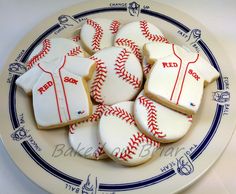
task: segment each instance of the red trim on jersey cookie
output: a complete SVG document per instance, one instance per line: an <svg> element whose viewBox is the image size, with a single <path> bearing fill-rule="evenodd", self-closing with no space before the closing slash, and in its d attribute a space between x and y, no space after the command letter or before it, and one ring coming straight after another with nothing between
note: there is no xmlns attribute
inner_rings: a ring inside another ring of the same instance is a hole
<svg viewBox="0 0 236 194"><path fill-rule="evenodd" d="M89 58L93 60L96 62L96 66L95 77L92 83L91 87L91 91L90 93L94 100L99 103L104 103L104 101L101 95L101 93L102 87L106 79L107 75L107 69L104 63L101 59L99 59L96 57L93 56Z"/></svg>
<svg viewBox="0 0 236 194"><path fill-rule="evenodd" d="M153 135L158 138L163 138L167 135L162 133L164 132L159 131L159 130L157 122L157 111L155 106L153 102L144 96L140 96L138 99L140 104L144 106L146 108L147 112L147 119L148 127L150 131L152 134Z"/></svg>
<svg viewBox="0 0 236 194"><path fill-rule="evenodd" d="M177 104L178 105L180 97L182 93L183 87L185 80L187 71L190 64L192 64L196 63L199 58L199 54L197 54L197 59L196 57L195 61L189 62L186 67L184 75L182 82L181 87L177 101L176 105Z"/></svg>
<svg viewBox="0 0 236 194"><path fill-rule="evenodd" d="M109 28L112 33L112 34L116 34L118 31L120 26L120 22L116 20L113 20L110 26L110 28Z"/></svg>
<svg viewBox="0 0 236 194"><path fill-rule="evenodd" d="M147 21L143 20L144 21L140 21L140 28L143 35L149 40L155 42L169 43L167 39L164 36L155 34L151 34L149 29Z"/></svg>
<svg viewBox="0 0 236 194"><path fill-rule="evenodd" d="M68 104L67 95L66 95L64 83L61 75L61 70L64 66L66 62L66 56L64 56L64 60L63 64L59 69L59 75L61 82L63 90L63 92L65 100L67 111L69 119L70 121L71 119L70 112Z"/></svg>
<svg viewBox="0 0 236 194"><path fill-rule="evenodd" d="M103 30L101 26L97 23L91 19L87 19L87 24L93 27L95 31L95 33L93 37L92 44L92 50L97 51L101 49L100 47L100 43L103 36Z"/></svg>
<svg viewBox="0 0 236 194"><path fill-rule="evenodd" d="M37 54L30 59L27 64L27 68L30 69L31 69L33 65L47 54L48 54L49 50L50 52L51 46L51 41L49 39L45 39L42 43L42 50Z"/></svg>
<svg viewBox="0 0 236 194"><path fill-rule="evenodd" d="M119 46L125 46L129 47L134 54L138 59L140 62L141 64L142 60L142 55L140 50L138 46L139 45L135 45L137 44L131 40L123 38L119 38L114 42Z"/></svg>
<svg viewBox="0 0 236 194"><path fill-rule="evenodd" d="M73 48L70 50L69 51L67 54L69 56L76 56L80 54L81 53L83 53L83 51L82 51L80 46L75 46L77 47Z"/></svg>
<svg viewBox="0 0 236 194"><path fill-rule="evenodd" d="M158 148L160 147L160 143L154 141L146 136L140 132L135 133L137 134L132 134L134 135L130 138L130 142L128 142L128 145L124 151L120 153L118 152L114 155L118 158L125 161L129 161L128 160L133 158L132 155L134 155L137 150L139 145L142 143L146 143L153 146L154 147Z"/></svg>
<svg viewBox="0 0 236 194"><path fill-rule="evenodd" d="M131 53L125 49L123 49L119 54L116 60L115 66L116 74L125 81L132 85L134 88L135 89L140 88L141 84L141 81L136 77L127 71L125 68L126 61L127 61Z"/></svg>
<svg viewBox="0 0 236 194"><path fill-rule="evenodd" d="M62 122L62 120L60 111L58 98L57 93L57 91L54 78L52 73L45 70L39 65L41 64L38 64L38 67L43 71L46 73L50 74L51 77L53 82L54 87L54 91L56 99L58 114L60 122L61 124Z"/></svg>

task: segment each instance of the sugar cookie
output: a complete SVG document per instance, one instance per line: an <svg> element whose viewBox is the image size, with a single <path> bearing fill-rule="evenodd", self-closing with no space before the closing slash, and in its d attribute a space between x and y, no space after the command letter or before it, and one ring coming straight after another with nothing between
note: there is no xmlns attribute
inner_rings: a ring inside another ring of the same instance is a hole
<svg viewBox="0 0 236 194"><path fill-rule="evenodd" d="M117 32L118 31L120 26L120 22L116 20L112 20L103 18L98 18L94 19L87 19L86 23L82 26L81 31L81 39L88 53L92 54L102 49L107 47L111 47L113 44L114 36Z"/></svg>
<svg viewBox="0 0 236 194"><path fill-rule="evenodd" d="M143 47L146 43L153 42L163 42L167 43L168 42L166 38L164 37L162 33L157 27L150 23L144 20L141 21L133 22L132 22L125 25L119 30L115 38L114 43L115 46L125 47L126 48L133 52L138 59L139 59L140 63L142 62L143 54Z"/></svg>
<svg viewBox="0 0 236 194"><path fill-rule="evenodd" d="M55 59L50 62L42 62L36 65L16 80L16 84L24 89L25 93L33 93L33 105L35 118L39 128L55 128L71 124L88 118L92 112L92 107L91 102L87 88L87 84L85 80L89 79L95 67L94 61L86 58L66 56Z"/></svg>
<svg viewBox="0 0 236 194"><path fill-rule="evenodd" d="M67 54L69 56L77 56L84 57L84 53L82 48L81 45L76 44L75 42L69 39L63 38L54 38L50 39L46 39L34 49L29 58L29 60L26 64L28 69L32 68L33 66L42 61L49 61L58 57L61 57Z"/></svg>
<svg viewBox="0 0 236 194"><path fill-rule="evenodd" d="M99 142L98 137L98 123L102 115L105 111L107 107L106 105L94 105L93 108L93 112L91 116L85 121L83 121L79 123L71 125L69 129L69 140L71 147L83 157L90 159L94 159L96 160L103 159L108 157L104 151L103 149L103 145Z"/></svg>
<svg viewBox="0 0 236 194"><path fill-rule="evenodd" d="M197 112L199 108L203 94L204 84L208 84L219 77L219 73L205 60L197 53L188 52L184 49L180 49L173 44L172 46L173 54L168 56L164 58L159 59L152 69L145 84L145 95L154 100L178 111L187 114L191 115Z"/></svg>
<svg viewBox="0 0 236 194"><path fill-rule="evenodd" d="M104 103L110 105L123 101L127 101L133 99L137 95L140 90L142 85L143 75L141 66L139 62L135 56L124 48L116 47L112 47L101 50L89 58L92 59L96 62L96 69L89 83L90 93L92 97L96 102L100 103Z"/></svg>
<svg viewBox="0 0 236 194"><path fill-rule="evenodd" d="M178 140L184 136L188 131L192 123L192 116L188 116L173 110L161 105L150 99L144 95L144 91L142 91L136 99L134 105L134 114L135 120L140 130L148 136L154 140L164 143L174 142Z"/></svg>
<svg viewBox="0 0 236 194"><path fill-rule="evenodd" d="M141 132L139 130L136 125L133 114L133 107L134 103L130 101L126 102L122 102L109 107L104 113L100 120L99 127L99 134L100 140L104 147L105 152L114 160L124 165L131 166L142 164L151 158L153 153L160 147L160 143L156 142L149 138Z"/></svg>

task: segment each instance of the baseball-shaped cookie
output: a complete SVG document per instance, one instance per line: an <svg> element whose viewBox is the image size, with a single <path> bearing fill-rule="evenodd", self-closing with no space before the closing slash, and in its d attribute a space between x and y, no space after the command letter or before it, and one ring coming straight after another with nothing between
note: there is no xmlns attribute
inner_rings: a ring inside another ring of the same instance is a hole
<svg viewBox="0 0 236 194"><path fill-rule="evenodd" d="M134 105L134 114L135 120L141 131L151 138L157 141L165 143L175 142L184 136L188 131L192 123L192 116L188 116L184 114L180 113L161 105L161 104L157 103L144 95L144 91L142 91L136 99Z"/></svg>
<svg viewBox="0 0 236 194"><path fill-rule="evenodd" d="M77 44L73 41L69 39L63 38L53 38L51 39L47 39L43 40L43 42L36 47L31 54L27 63L27 68L29 69L33 67L35 65L43 61L47 62L59 57L61 57L65 55L70 56L75 56L84 57L84 52L81 46Z"/></svg>
<svg viewBox="0 0 236 194"><path fill-rule="evenodd" d="M100 140L104 147L105 152L114 160L121 164L129 166L133 166L141 164L145 162L151 158L153 154L159 147L161 143L154 141L139 131L135 122L133 114L133 107L134 103L130 101L122 102L109 107L104 113L100 120L99 127L99 134Z"/></svg>
<svg viewBox="0 0 236 194"><path fill-rule="evenodd" d="M157 27L150 23L144 20L140 21L138 21L129 23L123 26L118 32L116 36L114 41L114 45L117 46L124 47L133 52L138 59L139 59L140 63L142 62L143 54L143 47L146 43L153 42L162 42L166 43L168 42L166 38L164 37L162 33Z"/></svg>
<svg viewBox="0 0 236 194"><path fill-rule="evenodd" d="M96 69L93 75L91 80L89 81L90 93L92 97L96 102L100 103L104 103L108 105L111 105L119 102L131 100L138 94L140 90L142 85L143 75L141 66L137 58L131 52L124 48L116 47L109 47L111 48L106 48L98 52L89 58L96 62Z"/></svg>
<svg viewBox="0 0 236 194"><path fill-rule="evenodd" d="M71 125L69 129L69 141L72 148L80 155L85 158L98 160L101 159L107 158L107 156L104 151L103 149L103 145L99 142L98 137L98 123L102 115L103 114L107 107L106 105L94 105L93 108L93 112L91 116L85 121L75 124Z"/></svg>
<svg viewBox="0 0 236 194"><path fill-rule="evenodd" d="M116 20L112 20L103 18L97 18L95 19L88 19L82 27L81 30L81 39L88 53L92 54L102 49L107 47L111 47L113 44L114 36L117 32L118 31L120 26L120 22Z"/></svg>

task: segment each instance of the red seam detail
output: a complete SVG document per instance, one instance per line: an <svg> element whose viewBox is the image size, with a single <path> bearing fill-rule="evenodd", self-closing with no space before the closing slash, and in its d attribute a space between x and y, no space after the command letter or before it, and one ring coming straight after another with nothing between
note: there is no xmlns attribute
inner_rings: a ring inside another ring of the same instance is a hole
<svg viewBox="0 0 236 194"><path fill-rule="evenodd" d="M179 100L182 93L183 86L185 81L187 71L190 64L192 64L196 63L199 57L199 54L198 54L196 59L194 59L196 60L188 63L186 68L185 71L184 76L182 81L181 86L180 92L178 97L176 105L177 104L178 105Z"/></svg>
<svg viewBox="0 0 236 194"><path fill-rule="evenodd" d="M144 75L147 75L150 71L152 67L152 65L148 63L145 63L143 69Z"/></svg>
<svg viewBox="0 0 236 194"><path fill-rule="evenodd" d="M56 89L55 81L53 76L52 73L45 70L39 65L41 64L38 64L38 67L43 71L46 73L50 74L51 77L53 81L54 87L54 91L56 99L57 106L59 118L60 119L60 123L62 123L62 121L59 105L58 98L57 94Z"/></svg>
<svg viewBox="0 0 236 194"><path fill-rule="evenodd" d="M27 64L27 68L30 69L31 69L33 65L47 54L48 54L49 50L50 52L51 47L51 43L49 39L45 39L42 43L43 45L41 46L43 46L41 51L30 59Z"/></svg>
<svg viewBox="0 0 236 194"><path fill-rule="evenodd" d="M105 111L106 109L106 105L102 104L98 104L100 105L97 105L95 112L86 120L85 121L81 121L80 123L91 122L97 122L101 117Z"/></svg>
<svg viewBox="0 0 236 194"><path fill-rule="evenodd" d="M138 59L140 62L141 64L142 60L142 55L140 50L138 46L139 45L134 44L136 43L131 40L122 38L119 38L115 41L118 46L125 46L129 47L134 54Z"/></svg>
<svg viewBox="0 0 236 194"><path fill-rule="evenodd" d="M77 47L73 48L70 50L69 51L67 54L69 56L76 56L80 54L81 53L82 53L81 47L79 46L75 46Z"/></svg>
<svg viewBox="0 0 236 194"><path fill-rule="evenodd" d="M73 128L77 125L75 124L71 125L70 124L69 130L70 134L74 134L75 128Z"/></svg>
<svg viewBox="0 0 236 194"><path fill-rule="evenodd" d="M125 68L125 64L129 57L130 53L130 52L125 49L123 49L119 54L116 60L115 67L116 74L121 78L130 84L134 87L134 89L140 88L141 84L141 81L136 77L128 72Z"/></svg>
<svg viewBox="0 0 236 194"><path fill-rule="evenodd" d="M59 69L59 74L62 86L63 90L63 92L65 100L67 111L69 119L70 121L71 119L68 103L67 96L66 94L64 85L63 80L61 74L61 70L64 66L66 62L66 56L64 56L64 60L63 64Z"/></svg>
<svg viewBox="0 0 236 194"><path fill-rule="evenodd" d="M120 26L120 22L116 20L113 20L111 24L109 29L111 30L112 34L116 34L118 31Z"/></svg>
<svg viewBox="0 0 236 194"><path fill-rule="evenodd" d="M144 106L146 108L147 112L147 119L148 127L150 131L154 136L158 138L162 138L166 137L166 134L162 134L164 133L160 131L159 130L157 122L157 113L156 108L153 102L145 97L146 96L140 96L138 99L140 104Z"/></svg>
<svg viewBox="0 0 236 194"><path fill-rule="evenodd" d="M94 21L90 19L87 19L87 24L93 27L95 31L95 33L93 37L92 44L93 48L91 48L95 51L97 51L101 49L100 47L100 43L103 35L103 30L101 26L97 23Z"/></svg>
<svg viewBox="0 0 236 194"><path fill-rule="evenodd" d="M93 56L89 58L93 60L96 62L96 66L95 77L93 82L91 86L91 91L90 93L92 97L93 97L96 102L100 103L104 103L104 101L101 95L101 90L107 76L107 69L102 60L97 58Z"/></svg>
<svg viewBox="0 0 236 194"><path fill-rule="evenodd" d="M150 33L147 21L143 20L144 21L140 21L140 26L142 34L149 40L157 42L169 43L167 39L163 36L162 35L152 34Z"/></svg>
<svg viewBox="0 0 236 194"><path fill-rule="evenodd" d="M189 120L187 121L192 122L193 120L193 116L192 115L188 115L187 117Z"/></svg>
<svg viewBox="0 0 236 194"><path fill-rule="evenodd" d="M174 55L180 60L180 65L177 76L174 86L174 88L173 88L170 100L171 102L175 91L175 90L179 77L180 72L182 65L182 60L176 53L174 48L174 44L172 44L172 47Z"/></svg>
<svg viewBox="0 0 236 194"><path fill-rule="evenodd" d="M100 156L104 154L106 154L104 150L104 146L102 145L101 145L100 141L98 147L94 153L94 157L97 159L99 159Z"/></svg>
<svg viewBox="0 0 236 194"><path fill-rule="evenodd" d="M73 37L72 36L72 40L75 42L78 42L80 39L80 34L77 35Z"/></svg>

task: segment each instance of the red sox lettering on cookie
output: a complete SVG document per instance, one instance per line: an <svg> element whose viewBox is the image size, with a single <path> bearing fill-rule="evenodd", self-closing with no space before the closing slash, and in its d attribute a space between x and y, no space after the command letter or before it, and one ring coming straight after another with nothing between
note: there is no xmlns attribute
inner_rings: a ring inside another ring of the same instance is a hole
<svg viewBox="0 0 236 194"><path fill-rule="evenodd" d="M192 114L196 113L200 105L203 93L204 85L208 84L213 81L219 77L219 73L205 60L197 53L189 52L176 45L172 44L159 44L155 47L150 44L146 46L147 59L149 56L152 60L150 61L156 61L153 67L145 84L145 94L152 99L178 111L188 114ZM172 53L163 58L159 58L158 54L155 54L155 50L152 48L157 48L162 49L162 53ZM157 55L156 60L155 55Z"/></svg>
<svg viewBox="0 0 236 194"><path fill-rule="evenodd" d="M91 115L91 102L85 87L85 79L88 80L92 73L95 66L94 61L90 59L77 57L65 56L63 57L57 58L49 62L42 62L36 65L16 80L16 84L24 89L26 93L33 93L33 105L35 116L35 118L39 128L55 128L59 126L63 126L78 121L86 119Z"/></svg>

